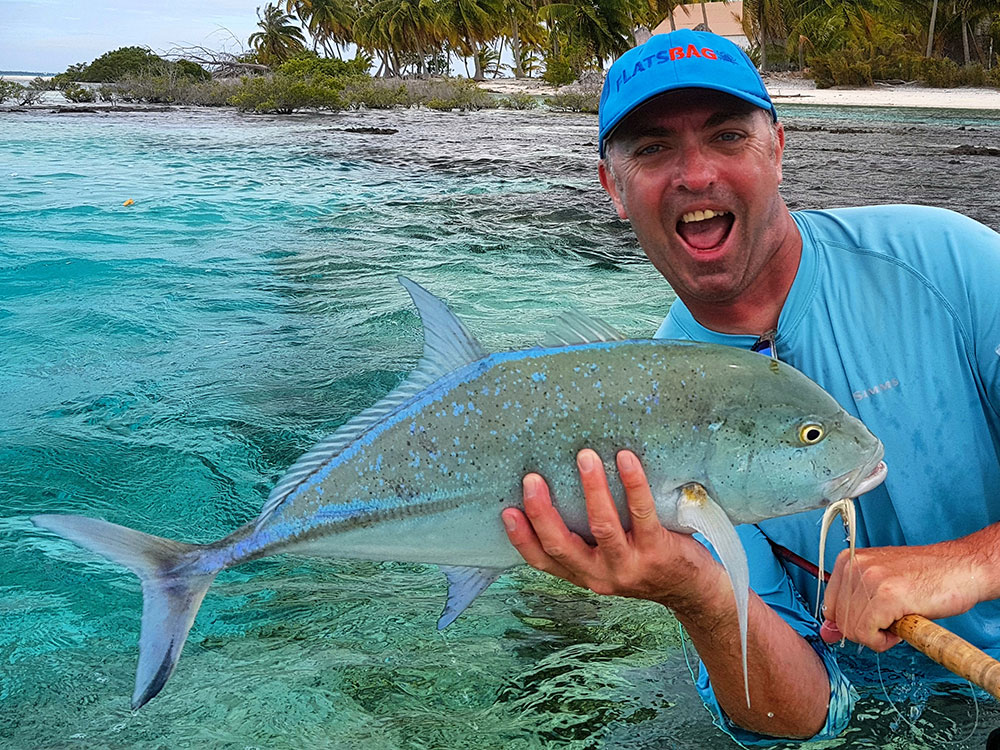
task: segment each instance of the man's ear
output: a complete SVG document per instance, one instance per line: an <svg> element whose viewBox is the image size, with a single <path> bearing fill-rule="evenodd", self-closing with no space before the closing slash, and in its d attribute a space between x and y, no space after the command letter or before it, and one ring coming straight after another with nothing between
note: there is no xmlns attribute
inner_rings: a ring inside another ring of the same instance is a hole
<svg viewBox="0 0 1000 750"><path fill-rule="evenodd" d="M621 219L628 219L627 213L616 183L607 166L606 158L600 160L598 165L600 182L605 190L611 198L617 211L618 215Z"/></svg>
<svg viewBox="0 0 1000 750"><path fill-rule="evenodd" d="M782 122L776 123L776 136L775 157L778 182L780 185L783 179L782 164L783 151L785 146L785 133Z"/></svg>

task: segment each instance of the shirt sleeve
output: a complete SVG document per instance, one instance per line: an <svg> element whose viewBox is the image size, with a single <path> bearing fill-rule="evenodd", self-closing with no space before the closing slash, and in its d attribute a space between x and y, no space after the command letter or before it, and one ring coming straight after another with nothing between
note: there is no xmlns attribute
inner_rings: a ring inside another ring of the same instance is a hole
<svg viewBox="0 0 1000 750"><path fill-rule="evenodd" d="M828 713L824 726L810 741L834 738L845 729L851 717L858 694L838 665L832 651L819 637L819 623L811 614L780 563L772 551L768 540L755 525L743 525L736 528L748 558L751 588L801 636L805 638L823 662L830 679L830 693ZM713 716L715 724L731 737L744 745L761 746L788 741L751 732L733 723L722 709L717 700L706 667L700 662L696 687L706 707ZM699 536L699 541L706 542Z"/></svg>
<svg viewBox="0 0 1000 750"><path fill-rule="evenodd" d="M972 318L972 334L978 368L985 392L985 397L996 418L1000 418L1000 296L997 292L1000 278L1000 235L984 227L978 227L978 235L969 244L973 246L970 262L974 262L977 267L965 273L968 285L969 307Z"/></svg>

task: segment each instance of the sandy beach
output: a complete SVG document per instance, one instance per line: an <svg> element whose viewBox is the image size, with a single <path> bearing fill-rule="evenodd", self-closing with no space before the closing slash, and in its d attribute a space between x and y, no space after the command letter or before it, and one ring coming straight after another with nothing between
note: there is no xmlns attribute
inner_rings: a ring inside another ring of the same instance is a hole
<svg viewBox="0 0 1000 750"><path fill-rule="evenodd" d="M783 103L873 107L910 107L987 110L1000 110L1000 90L989 88L931 88L908 84L895 86L881 85L865 88L841 88L817 89L813 80L779 74L764 77L766 84L776 105ZM506 95L523 92L541 96L558 92L558 88L537 79L502 78L488 80L480 84L484 89Z"/></svg>
<svg viewBox="0 0 1000 750"><path fill-rule="evenodd" d="M893 85L877 85L865 88L839 88L817 89L813 81L794 74L765 75L765 82L776 105L784 103L801 104L872 107L908 107L987 110L1000 110L1000 89L986 88L930 88L913 84ZM561 89L536 78L517 79L513 78L497 78L484 81L479 86L485 90L504 95L527 93L538 96L552 95ZM4 75L3 79L27 85L32 80L31 76Z"/></svg>

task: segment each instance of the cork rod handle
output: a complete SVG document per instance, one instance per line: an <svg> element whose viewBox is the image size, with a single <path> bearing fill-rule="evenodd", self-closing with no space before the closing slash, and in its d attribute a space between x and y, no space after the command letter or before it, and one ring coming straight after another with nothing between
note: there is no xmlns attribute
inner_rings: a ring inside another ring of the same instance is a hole
<svg viewBox="0 0 1000 750"><path fill-rule="evenodd" d="M1000 701L1000 662L952 632L922 616L910 614L899 619L887 629L936 662L957 675L966 679L981 687Z"/></svg>

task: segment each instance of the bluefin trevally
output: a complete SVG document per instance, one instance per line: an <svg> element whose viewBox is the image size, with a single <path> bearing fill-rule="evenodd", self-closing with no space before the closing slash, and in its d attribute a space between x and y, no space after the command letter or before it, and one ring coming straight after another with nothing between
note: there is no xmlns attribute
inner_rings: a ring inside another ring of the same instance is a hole
<svg viewBox="0 0 1000 750"><path fill-rule="evenodd" d="M523 562L503 531L500 512L521 502L521 477L534 471L546 478L555 504L572 530L591 540L574 458L583 447L593 448L612 466L617 450L633 450L643 462L663 525L678 532L703 534L710 541L729 574L737 604L746 680L747 560L733 526L829 505L874 488L886 475L881 442L815 383L793 368L753 352L702 343L627 339L605 324L578 313L567 314L543 346L489 354L442 301L416 283L400 277L419 312L424 330L424 356L404 383L303 455L273 488L259 517L210 545L181 543L84 516L37 515L32 522L132 570L142 580L143 608L133 709L142 706L161 690L172 673L200 605L215 576L224 569L274 553L441 564L449 581L448 600L437 627L446 627L503 571ZM620 486L612 488L624 524L629 518Z"/></svg>

